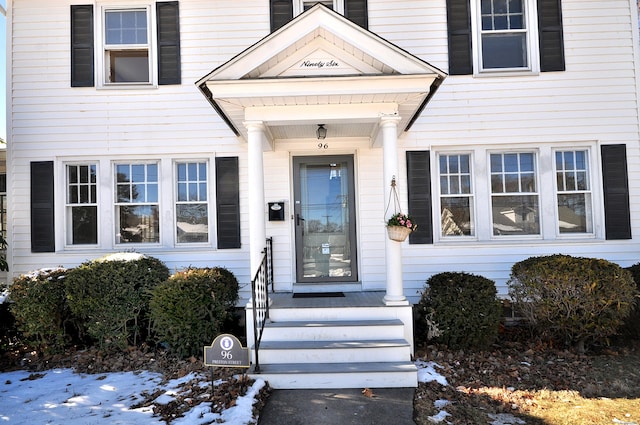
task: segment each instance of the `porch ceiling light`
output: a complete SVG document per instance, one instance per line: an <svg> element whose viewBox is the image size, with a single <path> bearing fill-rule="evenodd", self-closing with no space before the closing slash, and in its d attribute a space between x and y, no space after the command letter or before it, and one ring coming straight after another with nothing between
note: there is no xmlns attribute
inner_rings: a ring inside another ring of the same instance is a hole
<svg viewBox="0 0 640 425"><path fill-rule="evenodd" d="M318 124L317 133L317 139L319 140L323 140L325 139L327 134L327 130L324 126L324 124Z"/></svg>

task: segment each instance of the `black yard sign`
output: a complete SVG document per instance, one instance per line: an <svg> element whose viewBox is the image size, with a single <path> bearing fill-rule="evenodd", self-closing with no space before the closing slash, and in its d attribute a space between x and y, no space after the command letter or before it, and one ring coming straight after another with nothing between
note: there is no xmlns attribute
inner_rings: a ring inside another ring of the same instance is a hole
<svg viewBox="0 0 640 425"><path fill-rule="evenodd" d="M209 366L244 368L250 368L249 353L248 348L242 347L241 342L234 336L230 334L221 334L215 338L211 346L204 346L204 365Z"/></svg>

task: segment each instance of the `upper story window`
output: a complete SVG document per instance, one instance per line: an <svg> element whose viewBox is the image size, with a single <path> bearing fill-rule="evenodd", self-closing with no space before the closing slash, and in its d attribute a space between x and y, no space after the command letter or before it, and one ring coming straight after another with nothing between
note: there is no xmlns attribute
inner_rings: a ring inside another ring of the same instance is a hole
<svg viewBox="0 0 640 425"><path fill-rule="evenodd" d="M97 192L97 164L71 164L66 166L66 229L67 244L73 245L98 244L98 215Z"/></svg>
<svg viewBox="0 0 640 425"><path fill-rule="evenodd" d="M99 17L94 17L94 5L71 5L71 86L78 87L135 85L140 86L150 86L181 83L179 8L178 1L159 1L144 6L120 7L105 6L99 9Z"/></svg>
<svg viewBox="0 0 640 425"><path fill-rule="evenodd" d="M535 25L535 21L531 19L535 14L535 5L532 0L473 0L471 9L473 18L472 23L474 30L472 37L475 46L474 53L474 69L479 73L497 71L538 71L538 61L533 59L538 51L537 39L531 36L531 30Z"/></svg>
<svg viewBox="0 0 640 425"><path fill-rule="evenodd" d="M150 39L149 10L145 9L104 9L103 37L104 65L104 84L117 83L151 83Z"/></svg>
<svg viewBox="0 0 640 425"><path fill-rule="evenodd" d="M526 0L480 0L479 24L479 35L478 39L480 47L478 53L480 57L478 61L480 71L516 69L521 70L531 70L531 63L529 55L533 47L530 43L528 17L526 10Z"/></svg>
<svg viewBox="0 0 640 425"><path fill-rule="evenodd" d="M330 0L318 1L296 0L270 0L271 32L275 31L290 21L295 17L312 7L317 3L321 3L327 7L343 15L351 21L364 28L368 28L368 19L367 0Z"/></svg>
<svg viewBox="0 0 640 425"><path fill-rule="evenodd" d="M521 71L532 72L565 71L561 0L447 0L447 7L449 62L449 74L458 75Z"/></svg>

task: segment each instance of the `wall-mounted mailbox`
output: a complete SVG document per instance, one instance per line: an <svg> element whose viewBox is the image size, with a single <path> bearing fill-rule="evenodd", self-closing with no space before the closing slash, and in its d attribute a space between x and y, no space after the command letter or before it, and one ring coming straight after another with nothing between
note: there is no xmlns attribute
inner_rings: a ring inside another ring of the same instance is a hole
<svg viewBox="0 0 640 425"><path fill-rule="evenodd" d="M285 221L285 211L284 204L286 204L283 201L279 202L268 202L268 215L269 221Z"/></svg>

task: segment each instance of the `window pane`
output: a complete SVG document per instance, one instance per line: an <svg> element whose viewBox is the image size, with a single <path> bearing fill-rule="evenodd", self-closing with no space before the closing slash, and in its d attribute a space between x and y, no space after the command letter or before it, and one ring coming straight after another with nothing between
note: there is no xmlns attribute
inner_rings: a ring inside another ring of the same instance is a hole
<svg viewBox="0 0 640 425"><path fill-rule="evenodd" d="M474 228L471 218L471 198L467 197L452 197L450 198L442 198L441 203L441 228L442 236L469 236L474 234Z"/></svg>
<svg viewBox="0 0 640 425"><path fill-rule="evenodd" d="M112 50L108 52L110 66L109 81L113 83L142 82L149 82L149 59L147 50L134 50L116 51Z"/></svg>
<svg viewBox="0 0 640 425"><path fill-rule="evenodd" d="M588 194L582 193L578 194L558 195L558 224L560 233L583 233L591 231L591 226L587 219L587 214L591 211L590 198Z"/></svg>
<svg viewBox="0 0 640 425"><path fill-rule="evenodd" d="M68 166L68 182L71 183L78 183L78 170L76 166Z"/></svg>
<svg viewBox="0 0 640 425"><path fill-rule="evenodd" d="M116 168L117 178L117 182L130 182L130 169L129 165L117 165Z"/></svg>
<svg viewBox="0 0 640 425"><path fill-rule="evenodd" d="M450 193L449 186L449 181L448 177L444 176L441 176L440 178L441 194L448 194Z"/></svg>
<svg viewBox="0 0 640 425"><path fill-rule="evenodd" d="M178 243L208 242L208 213L206 204L180 204L176 206L177 226L177 239Z"/></svg>
<svg viewBox="0 0 640 425"><path fill-rule="evenodd" d="M186 201L188 200L187 193L187 184L185 183L178 183L178 193L177 195L178 201Z"/></svg>
<svg viewBox="0 0 640 425"><path fill-rule="evenodd" d="M158 202L158 185L156 184L151 184L147 185L147 192L146 201L155 203Z"/></svg>
<svg viewBox="0 0 640 425"><path fill-rule="evenodd" d="M500 172L503 170L502 165L502 155L498 154L493 154L490 156L491 168L491 172L494 173Z"/></svg>
<svg viewBox="0 0 640 425"><path fill-rule="evenodd" d="M526 35L523 33L515 33L511 34L484 34L482 37L482 54L483 68L487 69L502 68L523 68L528 66L527 59Z"/></svg>
<svg viewBox="0 0 640 425"><path fill-rule="evenodd" d="M79 189L77 185L71 185L73 186L69 186L68 195L68 203L72 204L79 203L79 196L78 191Z"/></svg>
<svg viewBox="0 0 640 425"><path fill-rule="evenodd" d="M207 193L207 186L206 182L202 182L199 186L200 186L199 193L199 200L202 201L207 201L208 198Z"/></svg>
<svg viewBox="0 0 640 425"><path fill-rule="evenodd" d="M131 10L127 11L109 11L105 12L105 39L107 44L118 44L122 45L141 44L147 44L147 20L146 11L142 10Z"/></svg>
<svg viewBox="0 0 640 425"><path fill-rule="evenodd" d="M186 164L177 164L177 177L179 181L184 181L187 179L186 172L187 167Z"/></svg>
<svg viewBox="0 0 640 425"><path fill-rule="evenodd" d="M519 171L518 160L518 154L505 154L503 155L504 159L504 171L509 172L515 172Z"/></svg>
<svg viewBox="0 0 640 425"><path fill-rule="evenodd" d="M496 14L506 14L507 12L507 0L493 0L493 13Z"/></svg>
<svg viewBox="0 0 640 425"><path fill-rule="evenodd" d="M71 230L72 236L71 244L97 244L97 207L93 206L83 206L81 207L71 207L71 213L72 228Z"/></svg>
<svg viewBox="0 0 640 425"><path fill-rule="evenodd" d="M143 206L118 206L119 228L118 243L155 243L159 242L159 221L158 206L145 205Z"/></svg>
<svg viewBox="0 0 640 425"><path fill-rule="evenodd" d="M540 233L539 222L539 214L538 197L534 195L526 195L522 196L492 196L493 230L493 235L536 235Z"/></svg>
<svg viewBox="0 0 640 425"><path fill-rule="evenodd" d="M523 0L509 0L509 12L512 13L521 13L523 12L522 1Z"/></svg>

